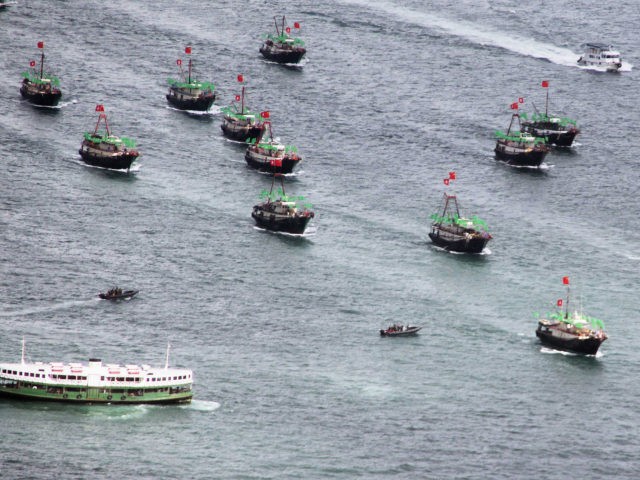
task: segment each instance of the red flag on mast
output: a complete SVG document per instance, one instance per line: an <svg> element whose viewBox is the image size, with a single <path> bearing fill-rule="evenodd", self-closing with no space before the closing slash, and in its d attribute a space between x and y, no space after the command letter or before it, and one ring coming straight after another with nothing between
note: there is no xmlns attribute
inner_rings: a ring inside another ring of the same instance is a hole
<svg viewBox="0 0 640 480"><path fill-rule="evenodd" d="M510 108L513 110L518 110L518 104L519 103L515 102L511 104Z"/></svg>
<svg viewBox="0 0 640 480"><path fill-rule="evenodd" d="M269 111L264 111L260 113L260 116L265 119L268 119L270 115L269 116Z"/></svg>
<svg viewBox="0 0 640 480"><path fill-rule="evenodd" d="M180 66L182 65L182 61L181 59L177 59L176 63L179 67Z"/></svg>
<svg viewBox="0 0 640 480"><path fill-rule="evenodd" d="M244 78L242 74L238 74L237 77L237 81L241 83L244 82Z"/></svg>
<svg viewBox="0 0 640 480"><path fill-rule="evenodd" d="M523 104L524 102L524 97L519 97L518 102L518 103Z"/></svg>
<svg viewBox="0 0 640 480"><path fill-rule="evenodd" d="M185 49L185 53L187 54L191 54L192 52L191 46L187 46Z"/></svg>
<svg viewBox="0 0 640 480"><path fill-rule="evenodd" d="M36 62L35 60L31 60L29 64L31 66L29 67L34 67L36 66Z"/></svg>
<svg viewBox="0 0 640 480"><path fill-rule="evenodd" d="M543 80L541 84L542 87L544 88L548 88L549 84L550 83L546 80Z"/></svg>
<svg viewBox="0 0 640 480"><path fill-rule="evenodd" d="M563 284L565 285L569 285L569 278L568 276L564 276L563 279Z"/></svg>
<svg viewBox="0 0 640 480"><path fill-rule="evenodd" d="M37 48L39 49L43 49L44 47L44 42L42 41L38 41L37 44Z"/></svg>
<svg viewBox="0 0 640 480"><path fill-rule="evenodd" d="M294 22L294 28L299 29L300 29L300 23L298 22Z"/></svg>
<svg viewBox="0 0 640 480"><path fill-rule="evenodd" d="M447 178L443 180L444 183L447 187L450 183L450 179Z"/></svg>
<svg viewBox="0 0 640 480"><path fill-rule="evenodd" d="M236 101L240 101L241 100L241 96L239 95L235 95L235 99Z"/></svg>
<svg viewBox="0 0 640 480"><path fill-rule="evenodd" d="M291 32L291 28L290 27L286 27L285 32L286 30L287 35L288 34Z"/></svg>
<svg viewBox="0 0 640 480"><path fill-rule="evenodd" d="M563 303L563 300L562 299L558 299L557 301L557 305L558 307L562 307Z"/></svg>
<svg viewBox="0 0 640 480"><path fill-rule="evenodd" d="M449 171L449 179L454 180L456 179L456 175L455 171L451 171L450 173Z"/></svg>
<svg viewBox="0 0 640 480"><path fill-rule="evenodd" d="M104 106L101 104L97 104L99 105L96 105L95 111L98 112L104 112Z"/></svg>

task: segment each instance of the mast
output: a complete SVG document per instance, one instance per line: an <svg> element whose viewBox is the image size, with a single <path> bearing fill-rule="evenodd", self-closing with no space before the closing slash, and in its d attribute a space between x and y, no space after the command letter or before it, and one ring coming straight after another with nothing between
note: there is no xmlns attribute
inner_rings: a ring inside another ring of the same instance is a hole
<svg viewBox="0 0 640 480"><path fill-rule="evenodd" d="M43 73L44 57L44 50L42 50L41 57L41 62L40 75L40 79L44 78L43 77Z"/></svg>
<svg viewBox="0 0 640 480"><path fill-rule="evenodd" d="M568 319L568 311L570 295L570 286L567 282L567 297L565 305L565 319Z"/></svg>
<svg viewBox="0 0 640 480"><path fill-rule="evenodd" d="M277 35L278 36L280 36L280 32L279 27L277 22L277 18L278 17L274 16L274 21L276 29Z"/></svg>
<svg viewBox="0 0 640 480"><path fill-rule="evenodd" d="M101 120L104 119L107 136L110 136L110 130L108 125L107 118L105 113L100 113L94 132L94 134L97 134L99 126Z"/></svg>
<svg viewBox="0 0 640 480"><path fill-rule="evenodd" d="M245 87L243 84L242 88L241 97L241 114L244 114L244 99L245 91Z"/></svg>
<svg viewBox="0 0 640 480"><path fill-rule="evenodd" d="M546 88L546 96L545 113L545 119L549 118L548 117L548 106L549 94L549 90L550 89Z"/></svg>
<svg viewBox="0 0 640 480"><path fill-rule="evenodd" d="M189 56L189 60L188 77L188 82L190 85L191 81L192 63L192 61L191 56L190 58Z"/></svg>
<svg viewBox="0 0 640 480"><path fill-rule="evenodd" d="M170 343L168 343L167 346L166 357L165 366L165 370L167 370L169 365L169 357L170 347Z"/></svg>
<svg viewBox="0 0 640 480"><path fill-rule="evenodd" d="M21 360L21 364L25 364L25 339L23 335L22 343Z"/></svg>

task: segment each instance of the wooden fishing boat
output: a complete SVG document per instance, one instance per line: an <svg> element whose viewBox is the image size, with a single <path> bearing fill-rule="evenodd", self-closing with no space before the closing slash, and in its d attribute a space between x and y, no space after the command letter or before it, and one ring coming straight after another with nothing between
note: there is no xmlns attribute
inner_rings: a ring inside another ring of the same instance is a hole
<svg viewBox="0 0 640 480"><path fill-rule="evenodd" d="M283 176L279 174L275 174L272 181L271 190L262 192L261 197L267 200L254 206L251 214L258 227L277 232L283 232L300 235L303 234L310 220L314 218L315 214L310 209L310 205L301 205L299 202L305 199L299 196L298 197L286 196L284 189L284 183ZM281 182L281 188L274 192L275 180L277 176Z"/></svg>
<svg viewBox="0 0 640 480"><path fill-rule="evenodd" d="M276 34L267 34L264 42L258 51L268 60L284 64L298 64L306 53L306 49L302 40L298 38L290 37L291 29L286 23L285 15L280 18L274 16L274 21L276 29ZM299 22L294 22L294 28L299 30L300 26Z"/></svg>
<svg viewBox="0 0 640 480"><path fill-rule="evenodd" d="M96 105L96 111L99 112L99 117L93 132L86 132L79 151L83 161L90 165L108 169L121 170L125 170L129 171L132 163L137 159L140 154L135 147L135 141L131 139L123 137L117 137L111 133L103 105ZM99 130L102 121L104 121L104 130Z"/></svg>
<svg viewBox="0 0 640 480"><path fill-rule="evenodd" d="M250 111L245 104L245 88L243 75L238 75L238 81L243 84L240 95L236 95L235 100L230 107L222 107L223 119L221 126L224 135L229 138L238 141L244 142L251 138L258 138L263 130L262 117L258 114ZM239 102L239 105L235 102Z"/></svg>
<svg viewBox="0 0 640 480"><path fill-rule="evenodd" d="M539 167L542 163L549 150L545 139L540 137L536 137L528 133L521 131L519 114L514 112L506 134L500 131L496 132L497 142L494 150L497 159L503 161L509 165L524 167ZM518 130L514 129L514 121L518 122Z"/></svg>
<svg viewBox="0 0 640 480"><path fill-rule="evenodd" d="M542 83L542 87L546 89L546 98L544 114L538 112L534 105L535 112L530 118L524 113L520 113L522 131L535 137L544 138L548 145L554 145L558 147L570 147L579 132L576 121L565 117L560 117L553 115L549 115L548 109L549 105L549 82L545 80Z"/></svg>
<svg viewBox="0 0 640 480"><path fill-rule="evenodd" d="M192 60L190 56L189 57L187 74L183 71L181 59L176 60L180 70L181 80L168 79L169 86L169 90L166 96L169 103L176 108L181 110L202 111L206 111L210 109L216 97L214 91L215 87L213 83L209 82L201 82L192 78ZM192 50L188 45L185 49L186 54L191 56Z"/></svg>
<svg viewBox="0 0 640 480"><path fill-rule="evenodd" d="M491 234L487 230L487 226L485 222L476 216L470 218L461 217L456 195L450 195L445 192L443 206L441 213L435 213L430 217L433 221L429 237L435 245L449 251L465 253L481 253L484 249L486 245L492 238Z"/></svg>
<svg viewBox="0 0 640 480"><path fill-rule="evenodd" d="M26 362L25 357L25 346L23 341L21 362L17 363L0 363L0 397L26 401L40 401L63 402L81 404L117 404L121 405L189 403L192 399L193 371L186 369L169 367L169 347L164 367L153 367L146 365L124 364L103 364L100 359L90 358L88 364L79 363L45 362Z"/></svg>
<svg viewBox="0 0 640 480"><path fill-rule="evenodd" d="M56 77L44 71L44 61L45 57L44 50L44 42L40 41L36 45L41 51L40 69L36 71L36 63L33 59L30 63L31 70L22 73L23 79L20 90L21 96L31 103L38 106L54 106L58 105L62 95L59 85L59 79Z"/></svg>
<svg viewBox="0 0 640 480"><path fill-rule="evenodd" d="M567 296L564 302L565 309L548 314L543 318L539 319L536 334L542 344L554 349L588 355L595 355L601 345L608 337L604 330L604 325L602 321L575 311L571 312L569 308L570 293L568 277L564 277L563 282L567 287ZM557 306L561 308L564 300L558 299Z"/></svg>
<svg viewBox="0 0 640 480"><path fill-rule="evenodd" d="M298 155L296 147L282 144L274 139L270 121L265 121L261 132L257 139L249 139L249 144L245 153L245 160L249 166L262 172L287 174L292 172L295 167L302 161L302 157ZM262 112L261 115L264 119L269 119L269 112Z"/></svg>

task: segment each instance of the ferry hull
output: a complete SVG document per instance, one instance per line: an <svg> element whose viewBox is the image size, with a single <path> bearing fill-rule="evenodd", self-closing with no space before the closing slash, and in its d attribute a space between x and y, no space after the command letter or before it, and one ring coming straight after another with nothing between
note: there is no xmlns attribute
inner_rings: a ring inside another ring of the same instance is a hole
<svg viewBox="0 0 640 480"><path fill-rule="evenodd" d="M101 393L89 395L85 392L48 393L45 388L34 389L17 387L17 388L3 386L0 389L0 397L17 400L29 401L61 402L65 403L88 404L163 404L186 403L191 402L193 395L191 391L167 395L168 394L161 394L135 395L119 393Z"/></svg>
<svg viewBox="0 0 640 480"><path fill-rule="evenodd" d="M495 148L495 154L497 159L503 161L509 165L528 167L539 167L542 163L547 153L547 150L532 150L512 153L507 151L499 142Z"/></svg>
<svg viewBox="0 0 640 480"><path fill-rule="evenodd" d="M464 238L450 239L444 238L437 233L431 232L429 236L433 243L437 246L449 251L478 254L482 252L489 240L490 239L478 238L474 238L468 239Z"/></svg>
<svg viewBox="0 0 640 480"><path fill-rule="evenodd" d="M272 231L289 233L294 234L303 234L311 218L310 216L286 217L268 212L264 212L259 209L254 209L252 216L259 227Z"/></svg>
<svg viewBox="0 0 640 480"><path fill-rule="evenodd" d="M62 94L59 90L51 92L30 92L28 88L23 85L20 90L22 97L26 99L28 102L38 106L57 106L61 98Z"/></svg>
<svg viewBox="0 0 640 480"><path fill-rule="evenodd" d="M273 158L259 156L255 156L249 149L245 154L245 160L249 166L262 172L284 174L292 173L292 172L295 167L301 160L300 158L294 159L289 157L281 158L281 166L270 165Z"/></svg>
<svg viewBox="0 0 640 480"><path fill-rule="evenodd" d="M593 338L581 339L576 338L570 339L559 338L548 332L544 332L541 328L537 328L536 333L542 344L559 350L588 355L595 355L603 341L602 339Z"/></svg>
<svg viewBox="0 0 640 480"><path fill-rule="evenodd" d="M131 165L137 158L139 154L124 154L116 156L106 156L97 154L81 149L79 152L83 161L90 165L108 169L121 170L129 170Z"/></svg>

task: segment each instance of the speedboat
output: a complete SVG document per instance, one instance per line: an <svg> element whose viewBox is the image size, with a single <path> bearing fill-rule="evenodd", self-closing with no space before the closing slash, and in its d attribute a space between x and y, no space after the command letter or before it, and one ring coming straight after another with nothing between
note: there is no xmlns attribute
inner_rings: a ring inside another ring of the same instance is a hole
<svg viewBox="0 0 640 480"><path fill-rule="evenodd" d="M99 293L98 295L101 299L114 300L120 300L132 298L134 296L140 291L136 290L123 290L117 287L115 287L104 293Z"/></svg>
<svg viewBox="0 0 640 480"><path fill-rule="evenodd" d="M395 337L398 336L407 336L414 335L423 327L417 326L392 324L386 329L380 329L380 335L383 336Z"/></svg>

